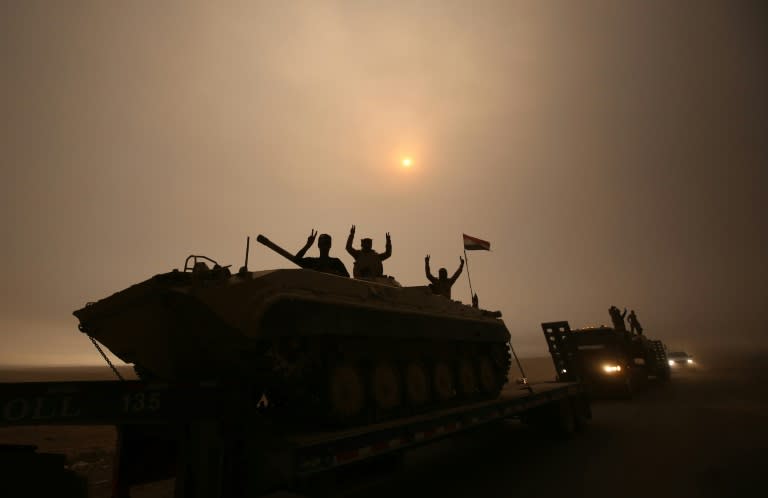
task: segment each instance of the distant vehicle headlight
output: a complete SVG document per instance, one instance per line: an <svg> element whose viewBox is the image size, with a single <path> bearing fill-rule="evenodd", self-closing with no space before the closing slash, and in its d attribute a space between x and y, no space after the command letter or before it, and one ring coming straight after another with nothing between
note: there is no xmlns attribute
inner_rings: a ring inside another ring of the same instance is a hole
<svg viewBox="0 0 768 498"><path fill-rule="evenodd" d="M693 360L691 359L687 359L687 363L691 364L692 362L693 364Z"/></svg>
<svg viewBox="0 0 768 498"><path fill-rule="evenodd" d="M563 369L562 368L561 373L567 373L567 369Z"/></svg>
<svg viewBox="0 0 768 498"><path fill-rule="evenodd" d="M672 360L668 360L668 364L671 366L673 366L675 362Z"/></svg>
<svg viewBox="0 0 768 498"><path fill-rule="evenodd" d="M621 366L617 365L608 365L608 364L603 366L603 370L607 373L611 373L620 372L621 370Z"/></svg>

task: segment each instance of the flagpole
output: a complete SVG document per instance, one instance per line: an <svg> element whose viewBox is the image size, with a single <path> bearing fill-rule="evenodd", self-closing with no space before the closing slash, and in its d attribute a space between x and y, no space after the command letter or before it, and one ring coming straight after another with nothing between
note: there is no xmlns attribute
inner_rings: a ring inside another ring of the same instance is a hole
<svg viewBox="0 0 768 498"><path fill-rule="evenodd" d="M474 297L474 293L472 288L470 272L467 253L466 252L466 248L464 248L464 252L467 269L467 275L468 277L471 294L471 302Z"/></svg>

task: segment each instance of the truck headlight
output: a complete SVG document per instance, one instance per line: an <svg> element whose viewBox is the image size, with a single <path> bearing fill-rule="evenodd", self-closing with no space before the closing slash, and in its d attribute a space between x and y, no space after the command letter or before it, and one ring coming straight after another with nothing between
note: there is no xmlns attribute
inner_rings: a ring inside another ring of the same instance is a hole
<svg viewBox="0 0 768 498"><path fill-rule="evenodd" d="M668 364L671 366L675 365L674 364L674 361L672 360L668 360Z"/></svg>
<svg viewBox="0 0 768 498"><path fill-rule="evenodd" d="M687 359L687 363L691 364L692 362L693 364L693 360L691 359Z"/></svg>
<svg viewBox="0 0 768 498"><path fill-rule="evenodd" d="M607 373L613 373L620 372L621 370L621 366L617 365L611 365L607 364L603 366L603 370Z"/></svg>

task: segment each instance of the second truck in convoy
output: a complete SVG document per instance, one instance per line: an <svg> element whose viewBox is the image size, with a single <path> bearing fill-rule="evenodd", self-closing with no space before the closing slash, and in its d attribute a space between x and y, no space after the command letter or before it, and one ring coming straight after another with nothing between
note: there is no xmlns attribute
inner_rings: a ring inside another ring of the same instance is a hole
<svg viewBox="0 0 768 498"><path fill-rule="evenodd" d="M650 377L665 381L670 379L670 370L663 343L629 331L603 326L572 329L567 321L541 323L549 351L552 357L559 381L581 381L592 395L613 394L618 393L630 397L636 389L644 387Z"/></svg>

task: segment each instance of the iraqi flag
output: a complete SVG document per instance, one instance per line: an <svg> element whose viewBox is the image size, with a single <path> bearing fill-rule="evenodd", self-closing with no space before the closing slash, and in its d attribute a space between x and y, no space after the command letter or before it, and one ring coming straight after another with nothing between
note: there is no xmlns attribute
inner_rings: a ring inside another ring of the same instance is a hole
<svg viewBox="0 0 768 498"><path fill-rule="evenodd" d="M463 242L465 250L486 250L490 251L490 242L477 238L464 234L463 235Z"/></svg>

